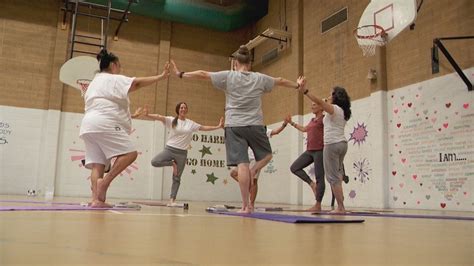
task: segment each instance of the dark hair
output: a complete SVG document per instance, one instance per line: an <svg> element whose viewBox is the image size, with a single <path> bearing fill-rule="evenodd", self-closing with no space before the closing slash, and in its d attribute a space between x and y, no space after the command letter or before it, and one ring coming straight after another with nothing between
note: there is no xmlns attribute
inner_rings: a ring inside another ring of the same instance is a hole
<svg viewBox="0 0 474 266"><path fill-rule="evenodd" d="M344 118L346 121L350 119L351 115L351 107L350 98L344 88L337 86L333 88L332 95L332 103L342 108L344 112Z"/></svg>
<svg viewBox="0 0 474 266"><path fill-rule="evenodd" d="M112 53L108 53L106 49L102 49L97 55L97 57L96 57L99 62L100 66L100 72L103 72L104 70L109 68L110 64L110 63L114 63L119 61L119 58Z"/></svg>
<svg viewBox="0 0 474 266"><path fill-rule="evenodd" d="M179 113L180 107L183 104L185 104L187 108L187 104L184 102L180 102L176 105L175 110L176 114L177 114L173 120L172 123L172 128L175 128L177 125Z"/></svg>
<svg viewBox="0 0 474 266"><path fill-rule="evenodd" d="M241 64L249 64L251 61L250 52L249 50L245 45L241 45L239 48L235 57L237 61Z"/></svg>

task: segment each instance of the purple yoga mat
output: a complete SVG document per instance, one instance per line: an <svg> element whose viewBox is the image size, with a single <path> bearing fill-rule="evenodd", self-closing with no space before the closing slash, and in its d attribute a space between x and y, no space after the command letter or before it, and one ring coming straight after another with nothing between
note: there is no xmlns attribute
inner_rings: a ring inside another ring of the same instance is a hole
<svg viewBox="0 0 474 266"><path fill-rule="evenodd" d="M474 217L451 216L429 215L422 215L406 214L384 213L377 213L355 212L351 212L349 213L313 213L313 215L323 215L346 216L356 216L379 217L402 218L428 219L432 219L453 220L459 220L474 221Z"/></svg>
<svg viewBox="0 0 474 266"><path fill-rule="evenodd" d="M13 203L21 203L36 204L40 204L59 205L67 205L78 206L82 205L80 203L68 202L56 202L38 201L19 200L0 200L0 202Z"/></svg>
<svg viewBox="0 0 474 266"><path fill-rule="evenodd" d="M365 221L362 219L335 219L316 217L301 216L287 215L271 213L265 213L255 212L250 214L246 214L233 212L216 212L214 213L226 215L237 216L252 218L267 220L283 222L290 223L361 223Z"/></svg>
<svg viewBox="0 0 474 266"><path fill-rule="evenodd" d="M44 206L0 206L0 211L59 211L80 210L119 210L123 211L128 210L140 210L136 208L115 207L109 208L94 208L90 207L72 206L64 206L52 205L46 206L48 205Z"/></svg>

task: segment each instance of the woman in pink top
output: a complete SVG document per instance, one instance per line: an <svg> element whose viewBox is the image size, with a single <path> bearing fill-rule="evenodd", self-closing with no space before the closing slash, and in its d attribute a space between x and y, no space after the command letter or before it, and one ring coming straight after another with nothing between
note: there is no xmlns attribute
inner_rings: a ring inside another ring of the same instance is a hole
<svg viewBox="0 0 474 266"><path fill-rule="evenodd" d="M294 161L290 168L291 172L300 178L310 186L316 199L315 205L308 210L314 211L321 211L321 204L325 190L323 159L323 149L324 145L323 140L323 116L323 110L321 106L313 102L311 107L314 117L306 126L299 125L292 121L290 116L285 120L298 130L307 133L307 150ZM310 165L313 162L316 179L315 183L303 169Z"/></svg>
<svg viewBox="0 0 474 266"><path fill-rule="evenodd" d="M323 120L324 126L324 140L323 159L326 178L331 185L332 190L338 204L338 206L335 212L345 212L342 184L344 174L343 163L344 158L347 151L347 141L344 134L344 129L347 122L351 116L351 107L350 98L344 88L336 86L331 91L331 95L328 97L327 102L309 93L306 87L306 78L302 76L297 79L299 86L299 90L310 99L321 106L326 113Z"/></svg>

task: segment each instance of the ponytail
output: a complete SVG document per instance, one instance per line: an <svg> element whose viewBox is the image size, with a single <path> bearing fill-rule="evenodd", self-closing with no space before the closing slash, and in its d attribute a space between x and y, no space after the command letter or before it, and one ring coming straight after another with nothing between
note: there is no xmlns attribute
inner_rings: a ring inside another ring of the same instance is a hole
<svg viewBox="0 0 474 266"><path fill-rule="evenodd" d="M179 114L180 107L183 103L184 104L187 106L188 105L184 102L180 102L176 105L175 109L176 115L172 121L172 128L175 128L177 125Z"/></svg>
<svg viewBox="0 0 474 266"><path fill-rule="evenodd" d="M96 57L99 62L100 68L100 72L102 72L105 70L109 68L111 62L112 63L116 62L119 60L117 56L116 56L112 53L108 53L106 49L102 49L97 55Z"/></svg>

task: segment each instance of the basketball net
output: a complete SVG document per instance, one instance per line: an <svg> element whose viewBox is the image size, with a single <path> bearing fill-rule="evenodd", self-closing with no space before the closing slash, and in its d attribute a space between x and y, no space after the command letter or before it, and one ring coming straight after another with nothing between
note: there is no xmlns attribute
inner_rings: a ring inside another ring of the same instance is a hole
<svg viewBox="0 0 474 266"><path fill-rule="evenodd" d="M386 39L387 35L385 31L381 26L375 25L365 25L360 27L359 27L354 30L354 35L357 40L359 47L363 50L363 55L367 57L375 55L376 47L378 46L382 46L386 44Z"/></svg>
<svg viewBox="0 0 474 266"><path fill-rule="evenodd" d="M86 79L78 79L76 82L80 87L81 92L81 96L84 97L84 95L86 92L91 81L92 80Z"/></svg>

